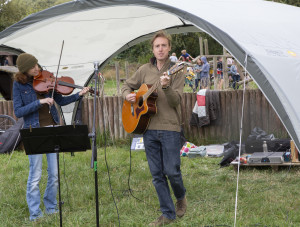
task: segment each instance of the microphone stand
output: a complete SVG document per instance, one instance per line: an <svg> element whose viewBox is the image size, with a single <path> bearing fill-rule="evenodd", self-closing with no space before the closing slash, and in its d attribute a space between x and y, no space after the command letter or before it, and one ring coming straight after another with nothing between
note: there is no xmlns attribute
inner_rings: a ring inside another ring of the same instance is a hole
<svg viewBox="0 0 300 227"><path fill-rule="evenodd" d="M92 131L89 135L90 138L92 138L92 151L91 168L94 169L95 185L95 193L96 211L96 219L97 227L99 227L99 210L98 191L98 184L97 165L97 153L96 134L96 126L95 128L96 120L96 106L97 92L96 92L98 81L98 62L94 62L94 83L95 89L94 87L95 94L94 92L93 107L94 105L93 114L93 124Z"/></svg>

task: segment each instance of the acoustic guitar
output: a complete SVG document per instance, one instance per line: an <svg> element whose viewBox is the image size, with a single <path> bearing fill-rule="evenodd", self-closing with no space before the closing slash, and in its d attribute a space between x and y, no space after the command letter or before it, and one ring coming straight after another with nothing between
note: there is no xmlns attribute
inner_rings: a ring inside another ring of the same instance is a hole
<svg viewBox="0 0 300 227"><path fill-rule="evenodd" d="M126 100L124 100L122 111L122 118L123 126L126 132L130 133L141 134L145 132L150 122L151 117L157 112L156 101L158 96L156 90L160 84L160 79L152 85L142 84L136 93L136 102L132 104ZM167 72L168 75L172 75L184 68L185 63L183 62L171 67Z"/></svg>

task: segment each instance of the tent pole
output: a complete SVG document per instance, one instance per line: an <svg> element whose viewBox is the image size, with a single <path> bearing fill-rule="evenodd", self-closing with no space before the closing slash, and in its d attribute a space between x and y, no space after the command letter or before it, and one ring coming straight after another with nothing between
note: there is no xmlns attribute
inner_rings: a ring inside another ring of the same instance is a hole
<svg viewBox="0 0 300 227"><path fill-rule="evenodd" d="M94 96L93 105L94 105L93 112L93 122L92 133L89 134L89 137L92 138L92 151L91 168L94 169L95 189L95 194L96 212L96 226L99 227L99 209L98 190L98 183L97 164L97 155L96 128L95 126L96 122L96 100L97 96L95 92ZM98 62L95 62L94 65L95 70L94 73L94 91L97 91L98 77Z"/></svg>
<svg viewBox="0 0 300 227"><path fill-rule="evenodd" d="M237 178L236 191L235 208L234 225L234 227L236 227L237 215L238 198L239 184L239 176L240 168L241 150L242 137L243 125L244 112L245 96L245 91L246 87L245 85L245 81L244 79L243 97L242 106L242 110L240 128L240 132L239 149L238 163L237 172ZM246 52L245 61L245 76L247 73L247 64L248 56Z"/></svg>

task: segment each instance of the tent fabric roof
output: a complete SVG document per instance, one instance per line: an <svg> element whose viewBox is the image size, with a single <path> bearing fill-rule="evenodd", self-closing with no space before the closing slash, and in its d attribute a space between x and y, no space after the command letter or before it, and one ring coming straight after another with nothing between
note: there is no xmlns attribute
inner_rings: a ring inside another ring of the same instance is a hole
<svg viewBox="0 0 300 227"><path fill-rule="evenodd" d="M141 41L148 39L155 32L161 29L166 29L172 33L177 33L191 31L204 31L213 37L229 51L248 71L272 105L299 149L300 145L300 104L297 100L297 94L300 77L300 19L300 8L282 4L261 0L187 0L183 2L179 0L113 0L109 1L101 0L79 0L56 6L29 16L0 33L0 44L34 54L39 59L39 63L51 71L55 72L57 66L62 40L65 42L61 63L66 69L61 69L60 73L66 76L72 76L78 84L83 84L90 80L90 76L93 71L93 63L98 62L101 68L108 60L123 50Z"/></svg>

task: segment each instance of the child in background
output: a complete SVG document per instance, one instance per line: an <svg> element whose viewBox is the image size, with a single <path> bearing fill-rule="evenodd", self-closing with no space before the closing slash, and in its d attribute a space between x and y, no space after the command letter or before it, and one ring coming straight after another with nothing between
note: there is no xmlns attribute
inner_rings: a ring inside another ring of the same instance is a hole
<svg viewBox="0 0 300 227"><path fill-rule="evenodd" d="M193 70L196 74L195 79L195 90L197 91L201 77L200 77L202 69L202 63L200 58L198 58L196 62L196 64L193 69Z"/></svg>
<svg viewBox="0 0 300 227"><path fill-rule="evenodd" d="M174 51L170 57L169 57L171 61L171 62L175 63L179 60L178 59L175 52Z"/></svg>
<svg viewBox="0 0 300 227"><path fill-rule="evenodd" d="M194 83L195 74L194 73L192 67L187 67L187 74L185 76L185 84L187 84L192 88L193 92L195 92L195 88L193 87Z"/></svg>
<svg viewBox="0 0 300 227"><path fill-rule="evenodd" d="M179 58L180 61L182 58L182 61L191 62L191 59L194 59L191 55L186 52L186 50L182 50L181 53L182 53L180 57Z"/></svg>

